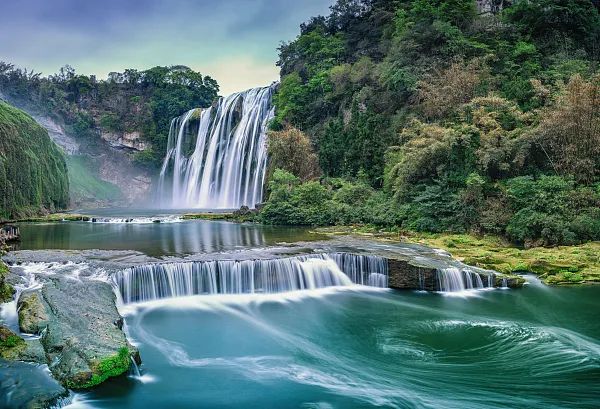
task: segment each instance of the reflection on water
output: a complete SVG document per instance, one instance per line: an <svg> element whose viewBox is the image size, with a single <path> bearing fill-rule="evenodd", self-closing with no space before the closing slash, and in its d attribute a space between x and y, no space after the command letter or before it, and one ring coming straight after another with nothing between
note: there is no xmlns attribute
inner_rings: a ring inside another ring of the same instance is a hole
<svg viewBox="0 0 600 409"><path fill-rule="evenodd" d="M197 220L178 223L151 223L145 224L113 223L68 222L41 224L24 223L20 224L22 240L13 250L66 249L79 250L90 249L113 250L138 250L151 256L178 255L226 251L272 245L282 242L291 242L322 239L323 237L309 232L301 228L286 228L234 223L219 221L211 221Z"/></svg>

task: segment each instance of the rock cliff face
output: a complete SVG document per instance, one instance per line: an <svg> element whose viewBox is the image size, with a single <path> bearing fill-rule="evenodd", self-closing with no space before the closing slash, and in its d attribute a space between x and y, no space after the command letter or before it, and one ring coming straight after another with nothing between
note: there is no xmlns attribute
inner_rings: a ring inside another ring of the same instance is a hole
<svg viewBox="0 0 600 409"><path fill-rule="evenodd" d="M90 141L89 137L83 138L68 131L65 126L54 119L30 110L21 104L20 108L32 116L38 124L45 128L52 140L67 156L67 162L70 184L70 201L72 207L125 206L146 202L150 196L152 184L152 175L150 171L135 164L130 154L134 152L142 151L149 148L148 144L143 141L139 132L119 133L103 132L99 134L99 141ZM114 195L103 194L104 190L110 189L110 185L102 186L106 189L99 189L98 184L113 184L113 189L121 192L117 200Z"/></svg>
<svg viewBox="0 0 600 409"><path fill-rule="evenodd" d="M59 146L67 155L74 155L79 153L80 145L75 138L67 134L64 127L51 118L46 116L30 113L37 123L47 130L48 134L55 144Z"/></svg>
<svg viewBox="0 0 600 409"><path fill-rule="evenodd" d="M110 147L117 149L124 150L138 151L143 151L151 147L150 145L142 139L140 132L134 131L136 132L113 133L115 132L101 132L101 138L108 143Z"/></svg>

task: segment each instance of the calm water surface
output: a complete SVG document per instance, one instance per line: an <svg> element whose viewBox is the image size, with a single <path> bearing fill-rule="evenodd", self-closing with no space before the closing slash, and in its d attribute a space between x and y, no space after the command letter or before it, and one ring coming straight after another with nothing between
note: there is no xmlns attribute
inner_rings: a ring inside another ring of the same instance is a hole
<svg viewBox="0 0 600 409"><path fill-rule="evenodd" d="M191 220L172 223L112 223L66 222L40 224L30 223L20 223L22 240L14 249L23 250L62 249L80 250L89 249L112 250L137 250L152 256L175 255L216 252L273 245L283 242L289 242L324 239L321 235L309 233L308 229L265 226L253 224L241 224L222 221Z"/></svg>

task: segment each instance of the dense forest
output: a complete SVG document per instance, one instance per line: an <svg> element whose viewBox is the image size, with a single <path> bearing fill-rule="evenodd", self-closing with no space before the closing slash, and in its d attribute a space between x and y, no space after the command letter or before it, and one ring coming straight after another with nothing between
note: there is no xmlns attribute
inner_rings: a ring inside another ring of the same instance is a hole
<svg viewBox="0 0 600 409"><path fill-rule="evenodd" d="M269 139L272 163L269 186L270 196L259 217L263 222L316 225L341 224L368 224L384 228L439 232L466 232L498 234L525 245L557 245L600 239L600 17L597 4L589 0L532 0L496 2L495 12L481 12L473 0L338 0L327 17L317 16L301 26L301 33L295 40L280 47L281 85L275 101L277 112ZM302 157L304 161L285 160L291 157Z"/></svg>
<svg viewBox="0 0 600 409"><path fill-rule="evenodd" d="M143 71L128 69L121 73L111 72L106 80L99 80L94 76L79 75L68 64L56 74L45 77L34 71L18 68L9 63L0 63L0 92L10 101L31 111L46 115L65 125L67 132L87 144L98 144L100 132L124 133L129 132L139 132L144 141L149 142L151 148L135 152L135 158L138 162L153 167L161 161L165 152L170 123L173 118L194 107L208 107L216 97L219 89L216 81L185 66L156 67Z"/></svg>
<svg viewBox="0 0 600 409"><path fill-rule="evenodd" d="M0 220L27 216L44 211L51 211L68 208L69 203L68 192L69 186L65 161L62 153L59 149L51 140L46 130L39 125L29 116L23 112L5 103L0 100Z"/></svg>

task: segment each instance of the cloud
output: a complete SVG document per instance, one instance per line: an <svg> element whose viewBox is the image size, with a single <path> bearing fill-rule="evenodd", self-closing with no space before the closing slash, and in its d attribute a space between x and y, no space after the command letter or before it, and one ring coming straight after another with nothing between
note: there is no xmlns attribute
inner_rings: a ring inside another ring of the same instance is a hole
<svg viewBox="0 0 600 409"><path fill-rule="evenodd" d="M0 58L48 74L56 72L60 66L68 63L76 68L77 72L105 77L109 71L121 71L127 68L145 69L157 65L187 65L218 80L223 93L253 86L264 85L277 78L277 47L281 41L287 41L297 36L299 24L314 15L325 13L333 0L98 0L20 0L0 5Z"/></svg>

